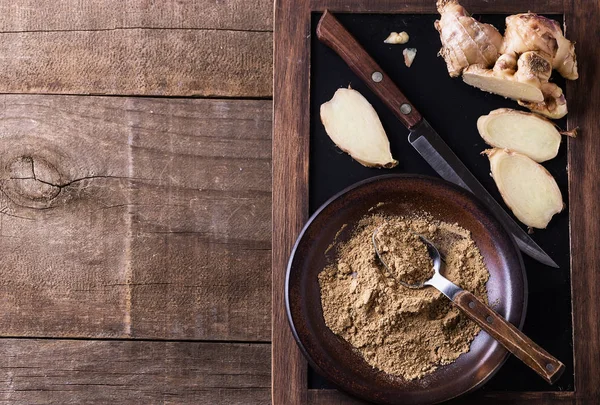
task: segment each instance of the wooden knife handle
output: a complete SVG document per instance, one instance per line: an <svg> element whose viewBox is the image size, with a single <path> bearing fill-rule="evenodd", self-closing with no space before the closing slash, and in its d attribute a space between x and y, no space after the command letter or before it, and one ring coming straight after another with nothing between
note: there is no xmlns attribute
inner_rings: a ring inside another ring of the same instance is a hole
<svg viewBox="0 0 600 405"><path fill-rule="evenodd" d="M548 382L552 384L561 376L565 368L564 364L559 361L535 343L514 326L478 299L472 293L465 291L461 291L454 296L453 302L475 322L483 329L508 350L541 376Z"/></svg>
<svg viewBox="0 0 600 405"><path fill-rule="evenodd" d="M408 129L412 129L422 120L422 116L378 65L356 40L327 9L320 20L316 31L318 39L337 53L349 66L394 113Z"/></svg>

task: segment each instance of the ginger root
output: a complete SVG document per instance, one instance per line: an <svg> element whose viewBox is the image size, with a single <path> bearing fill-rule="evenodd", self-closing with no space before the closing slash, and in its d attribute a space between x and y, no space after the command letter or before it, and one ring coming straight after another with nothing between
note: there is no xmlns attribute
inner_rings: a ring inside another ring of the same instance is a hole
<svg viewBox="0 0 600 405"><path fill-rule="evenodd" d="M478 132L485 142L492 147L511 150L525 155L537 162L543 162L556 157L561 143L561 134L553 123L539 115L515 110L502 108L491 111L488 115L480 116L477 122Z"/></svg>
<svg viewBox="0 0 600 405"><path fill-rule="evenodd" d="M398 163L391 154L389 141L377 113L369 102L357 91L350 88L346 89L342 88L337 90L331 100L321 105L320 112L321 120L327 133L332 140L340 149L349 154L357 161L367 167L379 167L390 168L395 167Z"/></svg>
<svg viewBox="0 0 600 405"><path fill-rule="evenodd" d="M441 54L445 60L451 77L456 77L462 73L464 82L483 90L517 100L522 105L535 112L550 118L560 118L567 114L566 101L560 88L548 81L554 68L564 77L573 81L578 78L576 57L573 43L564 37L561 27L556 21L531 13L513 15L506 18L506 30L500 44L498 40L499 33L491 25L479 23L471 18L457 0L438 0L438 10L441 15L440 21L436 21L435 26L439 31L442 44Z"/></svg>
<svg viewBox="0 0 600 405"><path fill-rule="evenodd" d="M456 77L461 75L464 69L471 65L480 65L484 68L492 67L499 56L503 38L496 28L489 24L483 24L472 18L457 0L438 0L436 4L441 17L433 23L440 34L442 47L439 53L445 59L450 77Z"/></svg>
<svg viewBox="0 0 600 405"><path fill-rule="evenodd" d="M564 206L561 193L555 180L545 168L528 157L519 153L495 148L484 152L489 158L492 176L506 204L520 221L531 228L545 229L553 216L563 210Z"/></svg>
<svg viewBox="0 0 600 405"><path fill-rule="evenodd" d="M533 13L524 13L510 16L506 18L506 27L502 49L502 53L515 53L520 54L529 51L537 51L545 56L555 69L565 78L571 80L576 80L578 77L577 64L573 43L564 37L562 30L558 22L538 15Z"/></svg>

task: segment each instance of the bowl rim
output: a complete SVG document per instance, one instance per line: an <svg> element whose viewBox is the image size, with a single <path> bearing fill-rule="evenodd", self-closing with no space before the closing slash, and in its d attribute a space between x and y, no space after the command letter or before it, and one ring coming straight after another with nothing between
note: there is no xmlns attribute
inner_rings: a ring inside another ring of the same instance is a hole
<svg viewBox="0 0 600 405"><path fill-rule="evenodd" d="M364 400L373 402L373 399L364 396L359 392L349 387L340 387L329 379L326 372L319 366L315 362L302 343L295 326L290 306L289 288L290 276L295 255L304 235L315 220L330 204L354 190L369 184L393 178L404 179L414 179L433 182L451 189L466 196L478 206L504 230L510 239L520 265L523 288L523 301L519 324L515 326L522 331L526 316L528 304L528 284L526 271L521 253L512 234L508 231L503 223L497 217L475 194L455 184L443 179L431 176L417 174L397 173L374 176L357 182L336 193L321 205L309 218L298 235L289 256L286 271L284 296L287 319L295 341L306 359L312 368L329 382L337 387L342 391ZM500 345L505 352L502 358L487 375L476 384L464 391L435 402L429 403L432 405L447 401L472 392L478 389L492 378L506 362L510 353Z"/></svg>

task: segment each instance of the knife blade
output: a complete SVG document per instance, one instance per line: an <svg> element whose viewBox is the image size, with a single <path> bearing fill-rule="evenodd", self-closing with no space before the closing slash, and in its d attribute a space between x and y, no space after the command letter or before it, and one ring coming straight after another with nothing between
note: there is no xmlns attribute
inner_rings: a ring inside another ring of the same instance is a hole
<svg viewBox="0 0 600 405"><path fill-rule="evenodd" d="M431 126L424 118L419 124L412 129L408 137L409 142L428 163L442 178L455 184L475 194L500 221L513 236L520 250L537 261L555 268L559 267L552 259L512 218L487 191Z"/></svg>
<svg viewBox="0 0 600 405"><path fill-rule="evenodd" d="M506 212L477 180L474 176L458 158L389 77L355 39L327 9L323 14L316 29L318 39L337 53L348 65L388 107L410 132L409 141L441 177L468 190L480 198L483 202L507 228L515 240L521 251L538 261L547 265L558 268L558 266Z"/></svg>

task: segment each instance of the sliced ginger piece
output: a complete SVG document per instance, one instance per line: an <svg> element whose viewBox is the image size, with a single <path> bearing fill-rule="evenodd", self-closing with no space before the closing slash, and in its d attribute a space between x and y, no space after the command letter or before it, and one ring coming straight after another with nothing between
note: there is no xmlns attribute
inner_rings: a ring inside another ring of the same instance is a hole
<svg viewBox="0 0 600 405"><path fill-rule="evenodd" d="M369 102L357 91L350 88L346 89L342 88L337 90L331 100L321 105L320 112L321 120L327 133L332 140L340 149L349 154L357 161L367 167L379 167L390 168L395 167L398 163L391 154L389 141L377 113Z"/></svg>
<svg viewBox="0 0 600 405"><path fill-rule="evenodd" d="M540 114L551 119L559 119L565 116L568 112L566 99L561 88L553 83L547 82L542 84L541 89L544 98L544 102L530 102L523 100L519 100L518 103L523 106L538 114Z"/></svg>
<svg viewBox="0 0 600 405"><path fill-rule="evenodd" d="M514 76L500 74L490 69L485 69L478 65L472 65L463 71L463 79L465 83L478 88L482 90L516 100L524 100L536 103L542 103L544 100L544 96L539 86L534 83L528 82L515 81Z"/></svg>
<svg viewBox="0 0 600 405"><path fill-rule="evenodd" d="M515 53L507 53L500 56L496 62L492 70L485 69L477 65L470 66L463 72L463 80L468 84L486 91L512 99L535 103L544 103L543 83L547 83L552 71L552 66L539 52L529 51L520 55L518 59Z"/></svg>
<svg viewBox="0 0 600 405"><path fill-rule="evenodd" d="M494 110L487 114L478 118L477 127L480 135L488 145L496 148L507 149L523 154L537 162L542 162L552 159L557 155L561 141L561 134L553 123L538 115L526 112L503 108Z"/></svg>
<svg viewBox="0 0 600 405"><path fill-rule="evenodd" d="M502 149L495 148L484 152L489 158L492 176L506 204L520 221L531 228L545 229L553 216L557 213L561 212L564 206L561 193L555 180L549 172L542 166L523 154Z"/></svg>

